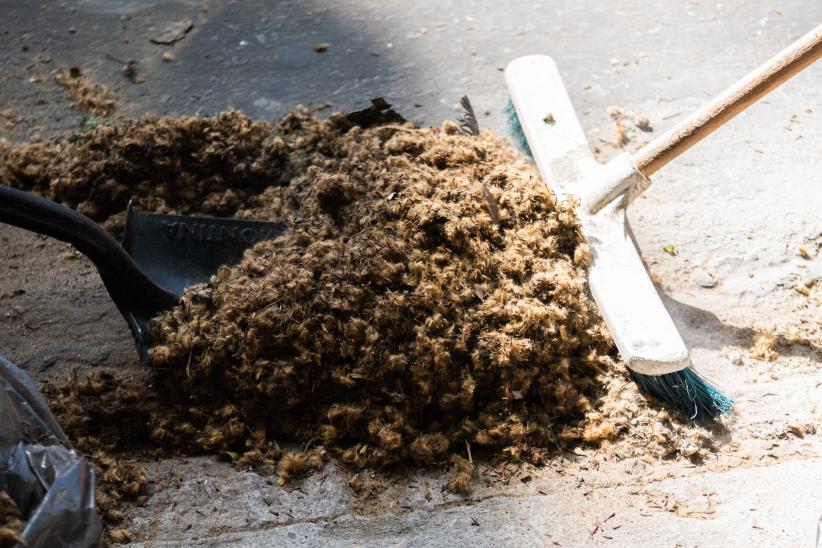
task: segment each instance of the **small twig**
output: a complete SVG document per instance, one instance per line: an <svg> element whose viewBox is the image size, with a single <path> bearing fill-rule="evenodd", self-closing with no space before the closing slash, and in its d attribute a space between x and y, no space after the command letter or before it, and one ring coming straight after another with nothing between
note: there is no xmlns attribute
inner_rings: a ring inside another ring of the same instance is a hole
<svg viewBox="0 0 822 548"><path fill-rule="evenodd" d="M186 377L189 378L191 377L190 372L190 367L192 359L193 353L193 345L190 349L187 363L185 371L186 371Z"/></svg>
<svg viewBox="0 0 822 548"><path fill-rule="evenodd" d="M374 228L375 225L370 225L363 228L357 232L350 236L348 238L349 241L356 237L357 236L373 228Z"/></svg>
<svg viewBox="0 0 822 548"><path fill-rule="evenodd" d="M125 65L128 63L109 54L105 54L105 57L112 61Z"/></svg>
<svg viewBox="0 0 822 548"><path fill-rule="evenodd" d="M468 459L470 464L473 465L473 462L471 448L470 444L466 438L465 442L467 450Z"/></svg>
<svg viewBox="0 0 822 548"><path fill-rule="evenodd" d="M303 451L303 453L307 452L310 447L320 438L316 436L308 440L308 441L305 445Z"/></svg>

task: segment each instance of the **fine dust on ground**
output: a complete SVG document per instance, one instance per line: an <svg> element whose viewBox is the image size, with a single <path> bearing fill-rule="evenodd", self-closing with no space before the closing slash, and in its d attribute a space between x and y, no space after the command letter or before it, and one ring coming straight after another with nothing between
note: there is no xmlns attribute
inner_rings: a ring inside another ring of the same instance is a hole
<svg viewBox="0 0 822 548"><path fill-rule="evenodd" d="M473 458L543 463L558 451L583 443L620 456L701 457L712 449L711 435L648 403L615 362L611 339L589 295L585 271L591 257L570 203L558 203L530 164L493 134L467 135L449 121L441 128L417 128L395 121L362 128L340 113L322 122L304 110L286 115L273 126L230 111L211 118L143 118L115 127L96 127L76 139L0 146L0 176L11 185L38 192L79 210L118 233L129 198L144 210L286 220L291 230L250 250L241 265L221 269L208 285L189 288L179 306L155 320L152 362L162 368L134 380L97 372L47 389L57 419L101 470L100 506L109 524L118 523L120 504L145 497L145 478L136 461L169 454L219 454L243 466L279 474L280 483L318 467L331 455L355 470L403 466L451 465L450 488L461 493L471 488ZM283 450L296 443L302 451Z"/></svg>

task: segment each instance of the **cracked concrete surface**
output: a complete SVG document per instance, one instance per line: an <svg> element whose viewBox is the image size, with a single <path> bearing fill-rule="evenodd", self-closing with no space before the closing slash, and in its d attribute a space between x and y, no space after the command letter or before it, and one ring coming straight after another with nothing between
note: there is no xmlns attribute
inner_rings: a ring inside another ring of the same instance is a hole
<svg viewBox="0 0 822 548"><path fill-rule="evenodd" d="M694 363L737 399L736 415L718 453L699 466L686 461L609 460L591 454L565 455L544 469L512 469L505 482L482 473L470 498L443 493L443 474L439 470L398 473L384 479L373 496L363 501L347 486L352 473L333 465L285 489L252 472L240 472L214 458L178 459L153 463L148 470L156 492L142 505L129 510L126 524L138 546L407 545L812 546L822 508L822 437L814 432L821 416L820 277L822 270L822 121L822 64L801 74L656 175L653 186L631 208L632 225L650 271L659 277L661 295L692 350ZM17 124L0 119L0 138L19 139L72 132L79 117L51 76L58 67L76 65L117 91L121 118L149 112L160 114L212 113L233 105L254 117L273 118L301 103L346 110L364 106L372 96L383 95L415 123L436 125L455 116L453 105L467 92L484 126L503 132L506 93L500 68L519 55L544 52L556 58L590 140L604 159L618 152L606 145L613 124L605 109L614 104L648 117L654 132L633 134L632 147L656 135L822 20L822 3L809 1L677 0L600 2L569 0L493 2L488 0L391 2L364 0L242 1L67 0L47 3L1 0L0 96L4 111L23 117ZM66 254L66 246L0 225L0 351L40 380L81 367L139 367L126 329L89 263ZM195 28L172 48L148 42L168 21L192 19ZM758 361L749 351L754 334L776 328L779 358L773 362ZM136 60L144 83L134 84L123 78L121 61ZM790 332L811 334L808 344L792 344ZM330 44L325 54L312 51L316 41ZM162 62L163 52L173 52L174 62Z"/></svg>
<svg viewBox="0 0 822 548"><path fill-rule="evenodd" d="M743 468L723 473L706 473L700 479L712 489L707 492L689 482L675 479L656 482L650 497L642 491L626 494L623 489L608 488L597 490L593 498L575 490L561 494L523 494L516 496L496 496L474 503L415 510L403 515L353 516L330 505L327 512L313 517L296 518L285 523L274 520L237 525L225 525L213 531L181 535L168 535L157 541L135 544L141 546L166 546L184 544L190 546L246 545L343 546L365 546L544 545L581 546L586 545L709 546L722 544L736 546L774 545L779 546L809 546L815 541L815 526L801 532L791 525L800 522L814 524L818 517L818 509L804 503L815 498L822 487L822 480L808 478L806 464L820 465L819 460L810 463L790 462L770 466L767 471L794 485L795 489L776 493L757 478L762 474L759 468ZM643 507L654 497L686 500L700 511L715 505L716 511L711 520L690 518L652 505ZM306 499L323 498L312 483L306 490ZM240 498L238 506L245 506Z"/></svg>

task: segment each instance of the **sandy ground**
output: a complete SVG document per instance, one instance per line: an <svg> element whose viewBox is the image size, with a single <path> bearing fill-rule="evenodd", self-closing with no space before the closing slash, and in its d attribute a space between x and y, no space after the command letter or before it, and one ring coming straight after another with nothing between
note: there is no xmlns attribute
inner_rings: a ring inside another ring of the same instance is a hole
<svg viewBox="0 0 822 548"><path fill-rule="evenodd" d="M609 460L595 454L566 455L542 470L519 467L484 471L468 499L442 492L443 473L432 471L379 479L370 497L354 494L347 484L352 473L332 466L285 490L269 479L207 458L158 462L149 467L156 494L128 513L127 525L139 545L494 545L807 546L813 543L822 506L822 438L819 433L822 338L818 335L822 236L822 121L822 65L807 70L661 172L630 214L640 247L699 370L718 381L739 403L717 453L696 466L689 461ZM52 77L57 68L77 65L114 89L122 106L116 115L212 113L233 105L254 117L273 118L301 102L346 110L364 106L372 96L383 95L418 124L436 124L455 115L452 106L467 92L486 127L502 130L506 94L500 69L512 58L529 52L555 56L588 134L605 159L617 152L601 142L613 129L606 108L615 104L648 117L655 132L635 134L634 144L649 139L822 20L822 3L799 0L772 2L643 1L445 2L308 1L296 2L163 2L148 0L80 0L46 3L0 0L1 23L0 136L13 140L75 131L78 115ZM40 380L98 366L139 368L128 331L90 265L62 244L0 225L0 351ZM756 332L776 328L778 359L769 363L749 352ZM169 21L192 20L194 28L173 47L149 43ZM136 60L140 84L124 78L122 63ZM791 332L809 334L809 344L791 342ZM313 51L317 41L330 44L324 54Z"/></svg>

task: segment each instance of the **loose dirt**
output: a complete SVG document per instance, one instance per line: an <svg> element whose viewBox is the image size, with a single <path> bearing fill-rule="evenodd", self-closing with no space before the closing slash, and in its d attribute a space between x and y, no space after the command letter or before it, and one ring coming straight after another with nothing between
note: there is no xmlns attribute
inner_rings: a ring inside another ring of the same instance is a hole
<svg viewBox="0 0 822 548"><path fill-rule="evenodd" d="M55 76L55 80L65 91L71 100L80 110L89 114L101 116L109 116L116 111L116 103L112 94L106 86L91 82L83 73L79 67L72 67L68 69L61 69Z"/></svg>

